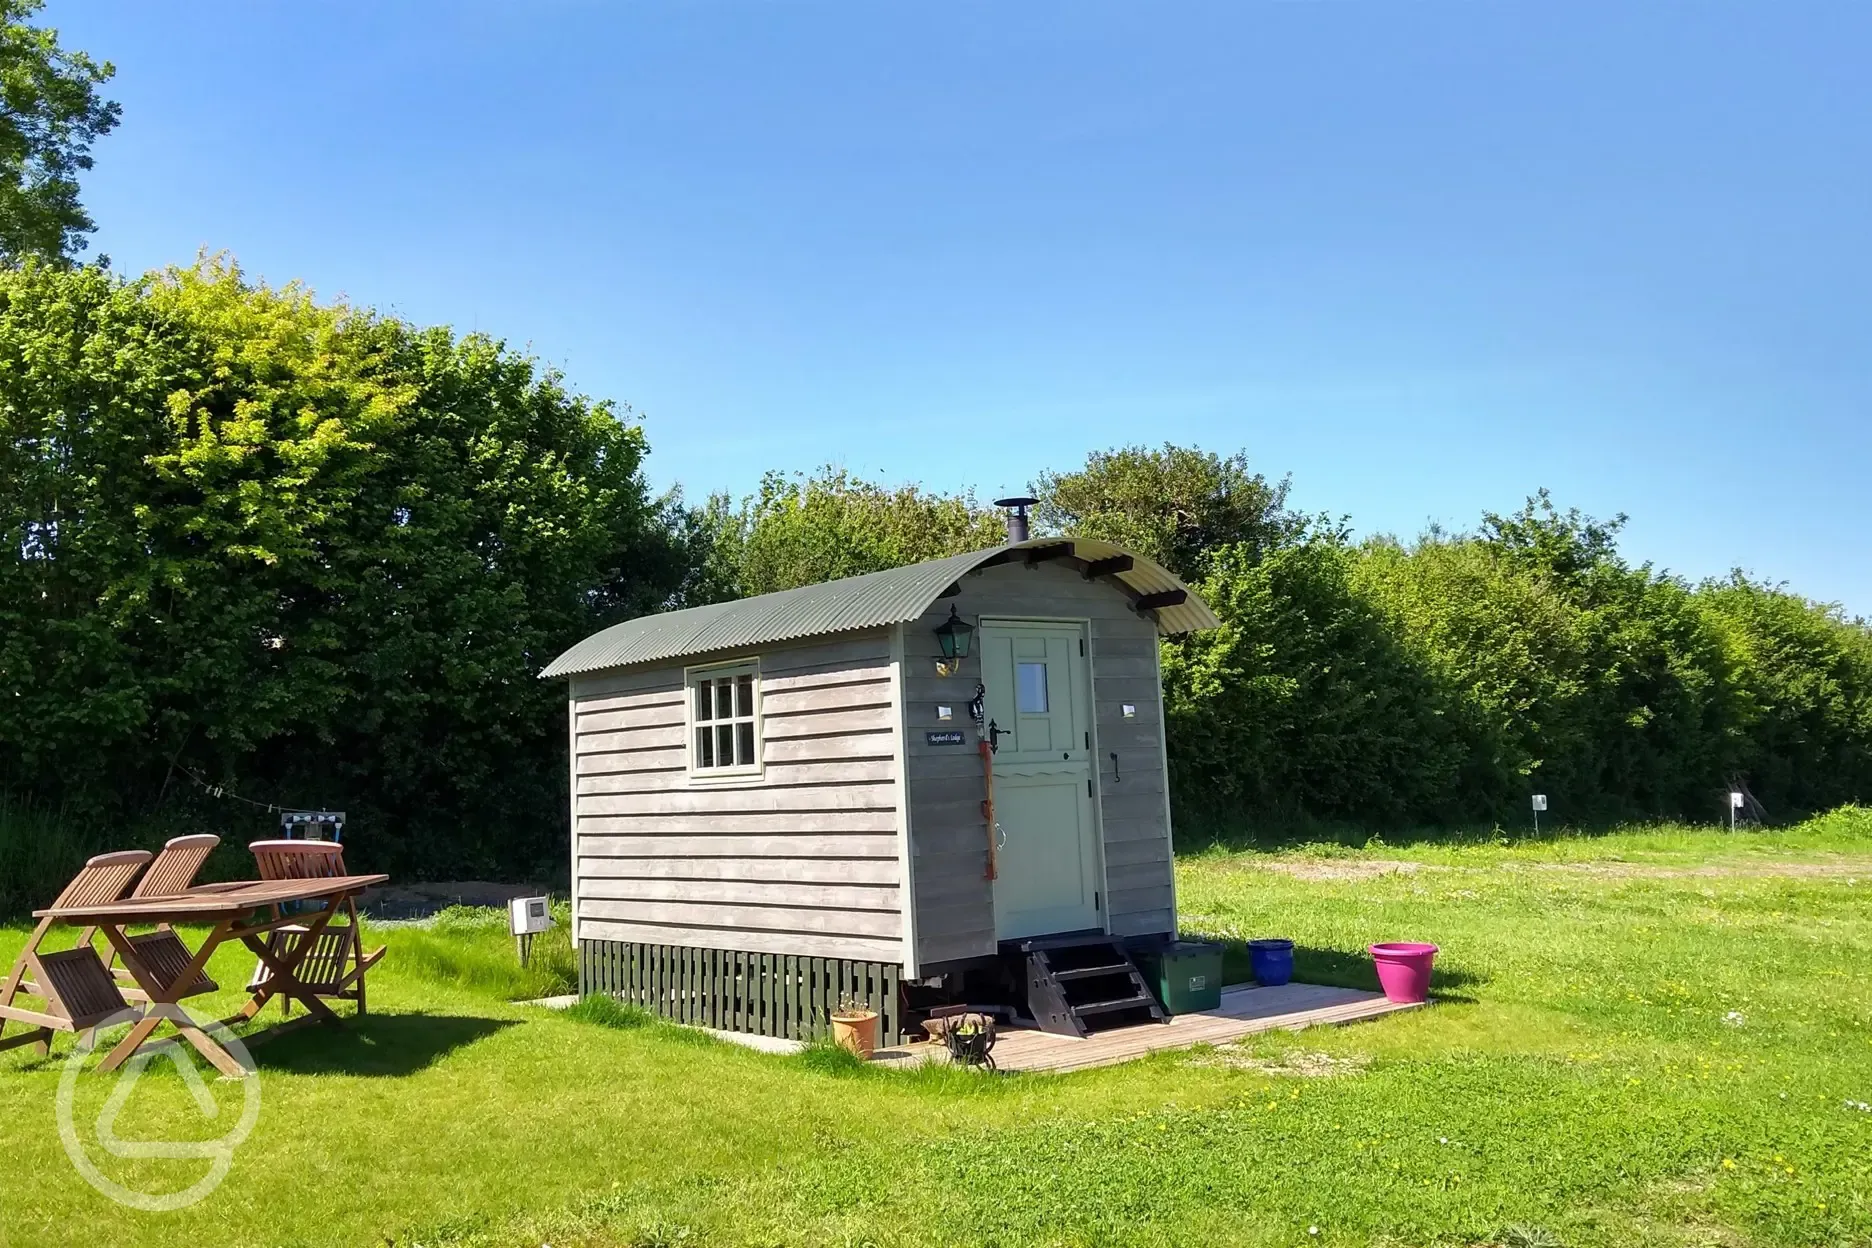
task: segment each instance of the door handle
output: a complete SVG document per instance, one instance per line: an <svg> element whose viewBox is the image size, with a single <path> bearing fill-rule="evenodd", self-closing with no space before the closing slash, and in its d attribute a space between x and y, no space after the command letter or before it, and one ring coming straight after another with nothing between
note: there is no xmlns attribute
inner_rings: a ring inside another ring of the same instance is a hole
<svg viewBox="0 0 1872 1248"><path fill-rule="evenodd" d="M999 729L996 721L989 719L986 731L991 753L998 753L998 740L1001 735L1010 735L1010 730Z"/></svg>
<svg viewBox="0 0 1872 1248"><path fill-rule="evenodd" d="M1121 776L1119 770L1119 755L1116 751L1110 753L1110 757L1113 763L1114 769L1114 783L1121 782Z"/></svg>
<svg viewBox="0 0 1872 1248"><path fill-rule="evenodd" d="M997 850L1004 849L1007 841L1007 834L1004 826L997 820L995 824L996 846Z"/></svg>

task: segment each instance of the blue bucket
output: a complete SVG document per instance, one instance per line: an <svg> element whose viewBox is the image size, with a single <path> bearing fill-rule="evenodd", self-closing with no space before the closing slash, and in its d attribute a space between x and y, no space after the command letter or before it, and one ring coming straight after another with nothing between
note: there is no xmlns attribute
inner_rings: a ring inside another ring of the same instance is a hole
<svg viewBox="0 0 1872 1248"><path fill-rule="evenodd" d="M1291 981L1293 966L1293 941L1286 939L1260 939L1247 942L1251 968L1255 979L1261 986L1268 987L1285 985Z"/></svg>

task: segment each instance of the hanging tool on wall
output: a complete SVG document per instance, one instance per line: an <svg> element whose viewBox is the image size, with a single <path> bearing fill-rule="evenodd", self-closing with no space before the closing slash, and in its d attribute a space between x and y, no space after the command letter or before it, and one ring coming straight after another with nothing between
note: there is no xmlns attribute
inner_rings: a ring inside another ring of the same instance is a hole
<svg viewBox="0 0 1872 1248"><path fill-rule="evenodd" d="M985 796L980 805L986 828L987 848L985 879L992 881L997 878L997 838L998 828L995 809L993 783L993 761L994 748L988 736L984 735L978 739L978 752L982 761Z"/></svg>
<svg viewBox="0 0 1872 1248"><path fill-rule="evenodd" d="M991 722L985 723L985 686L978 681L974 695L967 708L978 734L978 751L983 767L984 793L981 808L986 830L987 848L985 879L992 881L997 878L997 839L998 829L995 812L993 788L993 756L996 751L1001 730Z"/></svg>

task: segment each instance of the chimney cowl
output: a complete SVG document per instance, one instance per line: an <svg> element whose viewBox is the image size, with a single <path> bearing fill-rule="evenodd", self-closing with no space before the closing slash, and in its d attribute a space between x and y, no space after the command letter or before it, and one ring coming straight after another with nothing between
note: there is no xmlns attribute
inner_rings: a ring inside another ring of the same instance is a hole
<svg viewBox="0 0 1872 1248"><path fill-rule="evenodd" d="M1029 540L1030 534L1027 508L1036 504L1039 500L1035 498L1022 496L995 500L994 506L1010 510L1006 521L1009 544L1018 544Z"/></svg>

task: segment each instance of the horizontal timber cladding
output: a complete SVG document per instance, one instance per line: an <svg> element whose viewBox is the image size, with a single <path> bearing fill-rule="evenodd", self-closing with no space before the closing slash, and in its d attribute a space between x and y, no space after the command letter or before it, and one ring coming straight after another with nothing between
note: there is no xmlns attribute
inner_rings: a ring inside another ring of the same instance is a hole
<svg viewBox="0 0 1872 1248"><path fill-rule="evenodd" d="M580 994L605 994L683 1024L799 1040L812 1040L830 1034L829 1014L842 1003L859 1002L880 1013L881 1035L888 1044L901 1037L900 970L896 963L643 942L585 939L579 947Z"/></svg>
<svg viewBox="0 0 1872 1248"><path fill-rule="evenodd" d="M968 657L955 677L939 677L933 664L941 651L934 630L954 607L967 622L977 625L982 617L1088 620L1099 814L1104 844L1104 903L1111 930L1117 935L1147 935L1175 930L1175 909L1155 623L1136 614L1122 589L1049 560L1030 567L1017 561L963 576L957 595L939 600L921 620L904 626L906 757L919 966L989 953L996 949L991 884L985 879L986 831L979 809L984 787L972 730L965 745L931 745L929 731L970 727L966 707L981 676L978 655ZM951 706L954 719L939 721L936 706Z"/></svg>
<svg viewBox="0 0 1872 1248"><path fill-rule="evenodd" d="M730 781L697 781L688 775L683 663L573 677L574 825L578 934L583 941L645 949L701 949L758 957L786 956L902 964L904 900L897 817L903 789L896 759L890 631L876 630L769 648L759 654L762 773ZM693 664L747 657L727 652L689 661Z"/></svg>

